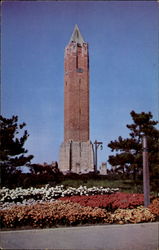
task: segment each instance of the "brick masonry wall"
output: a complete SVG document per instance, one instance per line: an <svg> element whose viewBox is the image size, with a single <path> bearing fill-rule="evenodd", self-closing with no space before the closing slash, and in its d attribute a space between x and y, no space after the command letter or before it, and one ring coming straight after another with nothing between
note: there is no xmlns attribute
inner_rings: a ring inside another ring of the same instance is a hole
<svg viewBox="0 0 159 250"><path fill-rule="evenodd" d="M76 42L70 42L65 49L64 64L64 141L61 145L60 149L59 162L59 169L64 173L72 172L77 173L83 173L94 172L94 157L93 146L89 139L89 65L88 44L86 43L79 44Z"/></svg>
<svg viewBox="0 0 159 250"><path fill-rule="evenodd" d="M67 46L65 50L64 67L64 74L65 72L64 81L64 140L65 142L70 140L82 142L85 142L89 140L89 67L88 46L85 42L83 45L79 45L73 41Z"/></svg>

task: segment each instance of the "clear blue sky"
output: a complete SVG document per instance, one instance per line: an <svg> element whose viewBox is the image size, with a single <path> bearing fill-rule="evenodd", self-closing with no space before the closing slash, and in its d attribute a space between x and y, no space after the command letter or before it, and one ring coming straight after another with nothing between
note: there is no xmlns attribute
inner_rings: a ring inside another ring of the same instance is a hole
<svg viewBox="0 0 159 250"><path fill-rule="evenodd" d="M99 164L106 160L111 153L107 145L110 141L115 139L119 136L127 137L129 132L125 125L131 123L130 111L143 112L152 111L154 119L158 118L158 44L158 9L157 2L149 1L91 1L72 2L52 1L4 1L2 5L2 114L7 117L18 114L20 122L26 122L28 131L30 135L26 145L29 153L35 156L32 162L40 163L44 162L58 161L59 146L63 140L63 107L64 49L70 38L75 24L78 25L85 41L89 43L90 65L90 138L93 143L95 139L103 142L103 150L98 153Z"/></svg>

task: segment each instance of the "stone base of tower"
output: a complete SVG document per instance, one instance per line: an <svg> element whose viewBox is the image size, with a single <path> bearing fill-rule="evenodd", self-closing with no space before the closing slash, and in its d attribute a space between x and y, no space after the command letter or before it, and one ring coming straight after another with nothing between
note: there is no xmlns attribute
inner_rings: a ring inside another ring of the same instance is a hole
<svg viewBox="0 0 159 250"><path fill-rule="evenodd" d="M60 148L59 163L59 167L60 171L64 173L64 174L69 173L75 173L80 174L85 173L94 172L94 160L93 145L90 141L86 142L78 142L70 141L68 142L64 142L62 143Z"/></svg>

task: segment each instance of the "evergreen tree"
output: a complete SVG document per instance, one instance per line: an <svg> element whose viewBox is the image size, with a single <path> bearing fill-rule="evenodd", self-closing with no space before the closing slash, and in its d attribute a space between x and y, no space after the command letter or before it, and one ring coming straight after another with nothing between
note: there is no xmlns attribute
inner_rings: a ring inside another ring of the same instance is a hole
<svg viewBox="0 0 159 250"><path fill-rule="evenodd" d="M116 155L110 155L108 160L111 165L115 167L118 172L121 168L123 172L133 172L135 180L136 174L142 174L142 140L143 134L147 136L148 142L149 160L150 176L157 176L159 173L159 130L154 126L158 124L158 122L151 119L153 118L151 112L145 113L146 112L138 113L133 111L130 113L133 120L133 123L127 126L128 129L130 129L130 138L123 139L120 135L116 141L111 141L108 145L111 149L112 152L117 152Z"/></svg>
<svg viewBox="0 0 159 250"><path fill-rule="evenodd" d="M7 177L7 175L15 174L17 171L17 167L26 165L26 164L30 162L34 155L30 155L26 156L25 155L28 151L24 148L24 144L26 141L29 135L26 129L24 132L20 131L27 125L25 123L19 124L18 123L18 116L11 116L13 117L9 119L2 117L4 116L0 116L0 141L1 145L0 150L0 155L1 175L2 179ZM22 136L19 135L23 133Z"/></svg>

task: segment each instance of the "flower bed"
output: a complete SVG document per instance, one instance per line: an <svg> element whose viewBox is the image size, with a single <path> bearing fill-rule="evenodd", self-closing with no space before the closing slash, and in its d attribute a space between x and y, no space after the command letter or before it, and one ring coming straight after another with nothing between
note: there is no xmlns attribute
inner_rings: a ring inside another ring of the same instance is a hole
<svg viewBox="0 0 159 250"><path fill-rule="evenodd" d="M104 208L111 211L119 208L123 209L128 208L135 208L138 206L143 205L144 199L143 194L130 194L117 192L117 193L112 194L108 195L104 195L86 196L80 196L64 197L59 199L62 200L69 200L69 201L78 203L83 206L88 206L95 207Z"/></svg>
<svg viewBox="0 0 159 250"><path fill-rule="evenodd" d="M150 205L148 206L149 210L159 218L159 198L155 198L157 199L154 199Z"/></svg>
<svg viewBox="0 0 159 250"><path fill-rule="evenodd" d="M18 188L14 189L10 189L3 187L0 192L1 205L0 203L1 208L5 208L11 205L20 204L26 205L30 205L34 203L35 202L54 201L56 199L60 197L73 196L80 195L84 195L89 196L87 195L106 194L110 194L119 191L118 187L117 189L110 188L96 187L88 188L85 186L81 186L78 188L74 188L70 187L66 189L65 189L63 185L54 187L49 187L49 185L44 186L46 187L38 188L33 188L33 187L26 189Z"/></svg>
<svg viewBox="0 0 159 250"><path fill-rule="evenodd" d="M4 228L15 228L23 226L29 226L33 228L39 228L50 227L60 225L74 225L83 224L90 223L88 224L101 223L116 223L120 224L129 223L137 223L142 222L155 221L155 215L152 214L149 209L141 207L134 209L118 209L113 213L107 212L105 209L88 207L81 206L80 204L67 201L62 201L58 200L54 202L45 202L40 204L36 204L29 206L15 206L9 209L5 209L0 211L1 221L1 226Z"/></svg>
<svg viewBox="0 0 159 250"><path fill-rule="evenodd" d="M129 223L135 223L150 222L155 221L155 215L151 213L151 211L147 208L145 208L141 206L135 209L117 209L111 216L112 219L114 223L122 224Z"/></svg>
<svg viewBox="0 0 159 250"><path fill-rule="evenodd" d="M149 208L142 207L144 199L143 194L129 194L118 192L118 189L101 188L89 188L80 186L78 189L72 187L65 189L64 186L58 186L54 188L47 185L43 188L35 189L31 188L27 189L18 188L14 190L10 190L6 188L2 188L1 193L1 209L0 213L1 219L1 226L5 228L13 228L26 226L33 227L50 227L58 225L75 225L89 223L89 224L96 223L117 223L121 224L128 223L137 223L159 220L159 198L153 200Z"/></svg>
<svg viewBox="0 0 159 250"><path fill-rule="evenodd" d="M15 228L21 226L44 227L46 226L49 227L56 225L71 225L87 223L109 222L109 213L102 209L98 208L84 207L79 204L66 201L57 201L53 202L47 202L30 206L15 206L10 209L1 210L0 214L1 216L1 223L2 227L7 227L11 228L11 227Z"/></svg>

